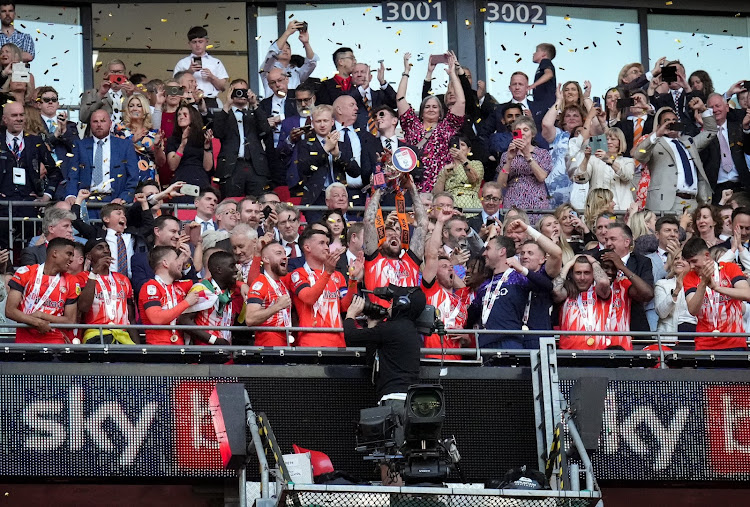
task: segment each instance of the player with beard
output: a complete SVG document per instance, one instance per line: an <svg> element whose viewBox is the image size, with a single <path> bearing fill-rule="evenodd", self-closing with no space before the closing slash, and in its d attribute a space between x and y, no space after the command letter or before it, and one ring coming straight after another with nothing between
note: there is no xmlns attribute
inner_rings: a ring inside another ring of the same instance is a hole
<svg viewBox="0 0 750 507"><path fill-rule="evenodd" d="M277 242L273 242L263 247L261 254L264 270L252 283L248 295L245 321L248 326L257 326L287 328L291 326L291 298L283 279L287 274L287 266L288 260L284 246ZM258 331L255 335L255 346L286 346L291 344L292 338L288 344L286 332Z"/></svg>
<svg viewBox="0 0 750 507"><path fill-rule="evenodd" d="M446 331L453 329L463 329L467 318L467 306L460 296L453 289L464 285L461 279L455 276L452 263L443 251L441 233L452 216L451 211L442 211L438 214L436 226L425 245L425 259L421 285L426 298L426 304L434 306L440 313L440 317L444 324ZM438 348L453 349L468 345L471 339L466 335L446 335L442 341L437 333L424 338L424 347L429 348ZM460 360L463 356L457 355L445 355L444 360ZM441 357L433 355L426 357L435 358Z"/></svg>
<svg viewBox="0 0 750 507"><path fill-rule="evenodd" d="M606 330L607 319L611 294L611 286L610 279L604 271L597 260L589 255L579 255L564 266L559 277L555 279L553 298L555 302L563 302L560 314L560 329L564 331L582 331L586 332ZM593 350L606 348L604 336L582 335L566 335L559 338L559 349L584 349Z"/></svg>
<svg viewBox="0 0 750 507"><path fill-rule="evenodd" d="M402 256L401 251L401 237L400 232L393 228L385 228L385 241L379 246L378 232L375 225L375 219L383 193L383 189L376 189L365 211L363 235L364 239L365 269L365 287L370 290L379 287L387 287L390 283L402 287L416 287L419 282L419 273L424 247L424 234L428 226L428 218L411 177L407 175L402 179L402 187L408 190L412 198L413 208L417 225L411 238L408 249ZM370 294L371 301L386 307L391 303Z"/></svg>
<svg viewBox="0 0 750 507"><path fill-rule="evenodd" d="M141 289L139 297L139 313L144 325L176 325L178 316L199 300L198 292L187 292L192 285L191 281L179 281L182 275L182 263L178 251L172 247L166 246L159 246L152 250L150 256L150 264L155 273L155 278L148 281ZM174 329L170 330L151 330L147 329L145 335L147 344L164 345L185 345L182 331Z"/></svg>
<svg viewBox="0 0 750 507"><path fill-rule="evenodd" d="M16 332L16 343L65 343L61 330L53 328L52 324L75 324L77 312L76 281L66 272L73 259L75 242L66 238L59 237L51 240L47 246L46 259L43 264L20 267L8 283L8 298L6 304L6 316L15 322L27 324L33 328L19 328Z"/></svg>
<svg viewBox="0 0 750 507"><path fill-rule="evenodd" d="M344 248L334 252L329 251L329 238L324 232L311 228L303 232L300 242L306 261L303 267L297 269L291 273L290 281L294 304L299 316L299 325L303 327L342 328L341 312L347 310L357 289L357 280L362 279L362 265L351 271L348 288L343 275L335 270L339 257L345 252ZM309 347L346 347L343 333L333 333L299 332L298 346Z"/></svg>

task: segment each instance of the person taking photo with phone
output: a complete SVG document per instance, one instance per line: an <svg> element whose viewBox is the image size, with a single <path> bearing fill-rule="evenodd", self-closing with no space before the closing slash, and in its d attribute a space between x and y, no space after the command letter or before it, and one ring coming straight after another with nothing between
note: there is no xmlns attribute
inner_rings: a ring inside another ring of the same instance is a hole
<svg viewBox="0 0 750 507"><path fill-rule="evenodd" d="M125 63L118 59L113 59L108 63L99 87L85 91L81 99L80 108L80 122L89 124L93 113L98 109L102 109L109 113L112 123L122 122L122 106L124 98L132 95L136 87L127 79Z"/></svg>
<svg viewBox="0 0 750 507"><path fill-rule="evenodd" d="M700 98L694 97L690 102L690 107L700 112L704 120L704 130L696 136L692 137L682 133L683 124L680 123L678 117L671 108L665 107L657 111L655 118L656 129L652 134L641 142L634 154L636 160L648 164L650 171L650 183L645 207L653 211L670 211L680 214L686 211L691 212L697 208L697 200L706 201L711 197L711 188L700 157L699 152L707 147L717 132L717 125L711 111L707 109Z"/></svg>
<svg viewBox="0 0 750 507"><path fill-rule="evenodd" d="M190 29L187 34L188 43L192 54L178 61L174 68L174 75L184 71L190 71L196 80L198 89L202 90L207 108L215 108L219 107L217 99L218 94L226 89L228 74L221 60L212 56L207 53L208 40L208 31L202 26L195 26Z"/></svg>

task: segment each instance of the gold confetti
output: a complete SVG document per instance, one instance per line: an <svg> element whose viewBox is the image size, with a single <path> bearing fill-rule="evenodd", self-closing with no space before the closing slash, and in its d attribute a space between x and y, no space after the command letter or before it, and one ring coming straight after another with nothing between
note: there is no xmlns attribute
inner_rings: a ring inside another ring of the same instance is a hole
<svg viewBox="0 0 750 507"><path fill-rule="evenodd" d="M395 33L398 35L401 35L402 31L403 30L399 30Z"/></svg>
<svg viewBox="0 0 750 507"><path fill-rule="evenodd" d="M673 4L674 3L670 0L671 1L667 1L666 4L668 6Z"/></svg>
<svg viewBox="0 0 750 507"><path fill-rule="evenodd" d="M569 15L565 15L567 16L564 16L564 20L566 21L570 21L570 19L571 19Z"/></svg>
<svg viewBox="0 0 750 507"><path fill-rule="evenodd" d="M482 13L486 12L487 9L485 8L480 8L480 12Z"/></svg>
<svg viewBox="0 0 750 507"><path fill-rule="evenodd" d="M168 22L167 21L167 19L165 18L161 18L161 22L164 23Z"/></svg>

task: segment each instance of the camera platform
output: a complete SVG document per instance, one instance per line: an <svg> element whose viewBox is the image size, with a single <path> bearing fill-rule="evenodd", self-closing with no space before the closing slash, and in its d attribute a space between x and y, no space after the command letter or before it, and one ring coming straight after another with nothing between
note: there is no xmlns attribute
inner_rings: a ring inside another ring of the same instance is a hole
<svg viewBox="0 0 750 507"><path fill-rule="evenodd" d="M321 505L333 507L397 507L418 506L422 507L443 506L468 507L508 507L512 506L537 507L557 506L576 507L593 507L601 498L601 493L597 491L478 489L467 487L412 487L329 485L301 484L286 484L278 497L278 506Z"/></svg>

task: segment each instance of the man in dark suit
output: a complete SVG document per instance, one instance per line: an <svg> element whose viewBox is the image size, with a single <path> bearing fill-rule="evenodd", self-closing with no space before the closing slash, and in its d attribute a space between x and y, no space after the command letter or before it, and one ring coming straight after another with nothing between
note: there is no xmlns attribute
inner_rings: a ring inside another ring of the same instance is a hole
<svg viewBox="0 0 750 507"><path fill-rule="evenodd" d="M333 108L327 105L319 105L313 112L313 124L314 130L310 135L306 135L298 144L298 152L297 167L303 186L302 204L325 205L325 188L335 181L346 183L347 178L359 178L361 174L360 167L353 158L345 156L343 152L343 143L339 132L334 129ZM313 220L308 215L308 221Z"/></svg>
<svg viewBox="0 0 750 507"><path fill-rule="evenodd" d="M692 97L700 97L700 93L691 91L691 88L687 81L684 66L678 61L667 62L664 67L675 67L676 81L668 82L669 92L661 94L657 93L650 99L656 111L664 107L671 107L677 114L680 119L686 126L685 133L689 135L696 135L700 131L695 126L692 110L688 106Z"/></svg>
<svg viewBox="0 0 750 507"><path fill-rule="evenodd" d="M532 118L537 126L537 130L541 132L541 122L546 112L545 108L541 107L532 100L528 99L529 84L527 75L520 71L516 71L511 75L509 87L511 94L511 100L505 103L501 103L497 105L489 116L477 125L478 135L484 139L489 139L490 135L496 132L504 132L508 130L503 122L503 115L506 107L511 104L521 104L523 114Z"/></svg>
<svg viewBox="0 0 750 507"><path fill-rule="evenodd" d="M393 152L397 149L403 147L407 147L412 149L419 158L421 152L416 146L410 145L396 135L396 131L399 121L398 116L396 111L387 105L383 105L373 111L372 115L376 122L379 134L376 140L374 151L378 154L382 153L386 150ZM381 206L395 206L395 195L390 192L382 196ZM411 175L415 182L421 182L422 176L421 162L419 166L412 171ZM406 206L411 206L411 196L407 193L404 194ZM364 181L365 185L370 183L369 179Z"/></svg>
<svg viewBox="0 0 750 507"><path fill-rule="evenodd" d="M358 108L357 119L355 123L355 128L365 129L377 137L378 133L376 122L370 114L382 105L386 105L395 110L397 106L396 93L392 86L385 79L385 67L382 61L377 73L377 78L380 85L380 90L373 90L370 86L372 75L370 66L364 63L357 63L352 74L352 88L351 95L355 98Z"/></svg>
<svg viewBox="0 0 750 507"><path fill-rule="evenodd" d="M339 47L333 54L332 58L337 70L333 77L321 82L316 94L317 103L332 105L334 100L342 95L351 93L353 87L351 75L357 62L355 57L351 48L347 47Z"/></svg>
<svg viewBox="0 0 750 507"><path fill-rule="evenodd" d="M296 145L304 136L312 132L312 122L311 113L315 105L314 85L305 81L295 91L294 102L296 106L296 115L288 116L282 121L277 151L282 169L286 175L286 184L294 196L298 192L299 176L295 169L297 165L291 164L296 158Z"/></svg>
<svg viewBox="0 0 750 507"><path fill-rule="evenodd" d="M192 265L190 248L188 244L180 242L181 225L180 221L172 215L162 215L153 221L153 244L149 250L159 246L169 246L179 250L183 261L183 279L198 279L196 270ZM140 294L141 287L149 280L154 278L154 272L149 263L149 251L136 251L131 258L131 281L134 294Z"/></svg>
<svg viewBox="0 0 750 507"><path fill-rule="evenodd" d="M630 331L651 331L646 315L646 309L653 308L653 295L654 279L651 260L644 256L632 252L633 242L632 231L628 226L620 222L614 222L609 225L605 239L605 246L621 258L627 267L631 271L648 284L651 289L650 297L647 298L649 302L644 304L634 300L631 304L631 312Z"/></svg>
<svg viewBox="0 0 750 507"><path fill-rule="evenodd" d="M55 193L56 187L62 179L61 173L46 146L39 136L23 133L25 117L23 104L19 102L8 102L3 109L3 119L5 127L0 135L4 141L0 146L0 200L48 202ZM0 248L8 247L8 232L9 222L0 222ZM13 207L13 216L35 216L35 211L30 207ZM4 205L0 207L0 216L9 217L9 207Z"/></svg>
<svg viewBox="0 0 750 507"><path fill-rule="evenodd" d="M289 90L288 86L289 80L288 75L278 68L274 68L267 73L268 79L268 83L273 93L271 96L264 98L259 104L259 108L267 115L269 124L272 128L274 133L274 147L278 146L281 130L281 122L288 116L293 116L297 114L296 104L294 100L294 96L295 90Z"/></svg>
<svg viewBox="0 0 750 507"><path fill-rule="evenodd" d="M499 210L502 204L502 190L498 183L491 181L484 184L481 191L482 211L480 214L476 215L468 220L468 225L484 240L486 240L489 232L487 225L493 223L502 224L502 219L500 215Z"/></svg>
<svg viewBox="0 0 750 507"><path fill-rule="evenodd" d="M24 248L22 251L19 265L28 265L41 264L45 262L47 246L50 240L59 237L70 239L74 239L72 222L76 217L68 210L55 207L50 207L46 209L42 222L42 230L44 234L45 241L38 245L34 245Z"/></svg>
<svg viewBox="0 0 750 507"><path fill-rule="evenodd" d="M66 170L68 166L62 164L68 154L72 154L76 143L80 139L76 123L67 120L68 116L66 111L59 111L59 100L57 91L52 87L44 86L37 89L35 107L39 110L45 129L40 135L50 150L55 161L60 163L61 169ZM55 199L64 199L65 185L58 185ZM67 181L67 173L62 173L63 181Z"/></svg>
<svg viewBox="0 0 750 507"><path fill-rule="evenodd" d="M637 89L632 92L630 96L634 101L634 105L629 108L626 116L624 113L622 119L614 125L621 129L625 137L627 144L627 149L626 153L630 153L634 145L635 141L643 135L647 135L653 132L654 120L654 115L650 114L651 108L648 102L647 94L643 90Z"/></svg>
<svg viewBox="0 0 750 507"><path fill-rule="evenodd" d="M80 189L88 189L93 194L101 194L101 202L132 203L138 180L138 160L131 140L123 139L110 135L111 119L107 111L101 109L92 113L90 126L92 137L88 137L76 143L73 157L66 157L70 162L68 168L67 199L72 205Z"/></svg>
<svg viewBox="0 0 750 507"><path fill-rule="evenodd" d="M267 150L273 151L272 131L265 113L259 108L251 112L248 108L249 102L248 98L249 90L247 82L241 78L230 82L229 91L230 100L226 102L222 111L217 112L214 117L213 134L222 143L218 157L216 174L218 178L223 197L234 197L260 194L271 187L274 177Z"/></svg>
<svg viewBox="0 0 750 507"><path fill-rule="evenodd" d="M382 151L377 139L365 129L355 129L354 124L357 117L358 108L354 98L348 95L342 95L335 100L333 106L333 117L335 121L335 130L339 132L339 140L341 144L342 156L345 160L350 160L360 168L360 174L356 177L346 177L346 183L350 201L354 206L363 206L367 196L361 189L369 183L372 173L377 162L378 152Z"/></svg>
<svg viewBox="0 0 750 507"><path fill-rule="evenodd" d="M734 120L734 117L729 117L730 109L725 99L718 93L709 95L706 106L713 111L713 116L716 121L718 130L716 138L712 139L700 154L708 181L713 191L713 203L720 203L722 190L730 189L735 192L750 187L750 173L745 156L750 153L750 134L746 134L742 131L750 129L750 114L745 114L742 119Z"/></svg>

